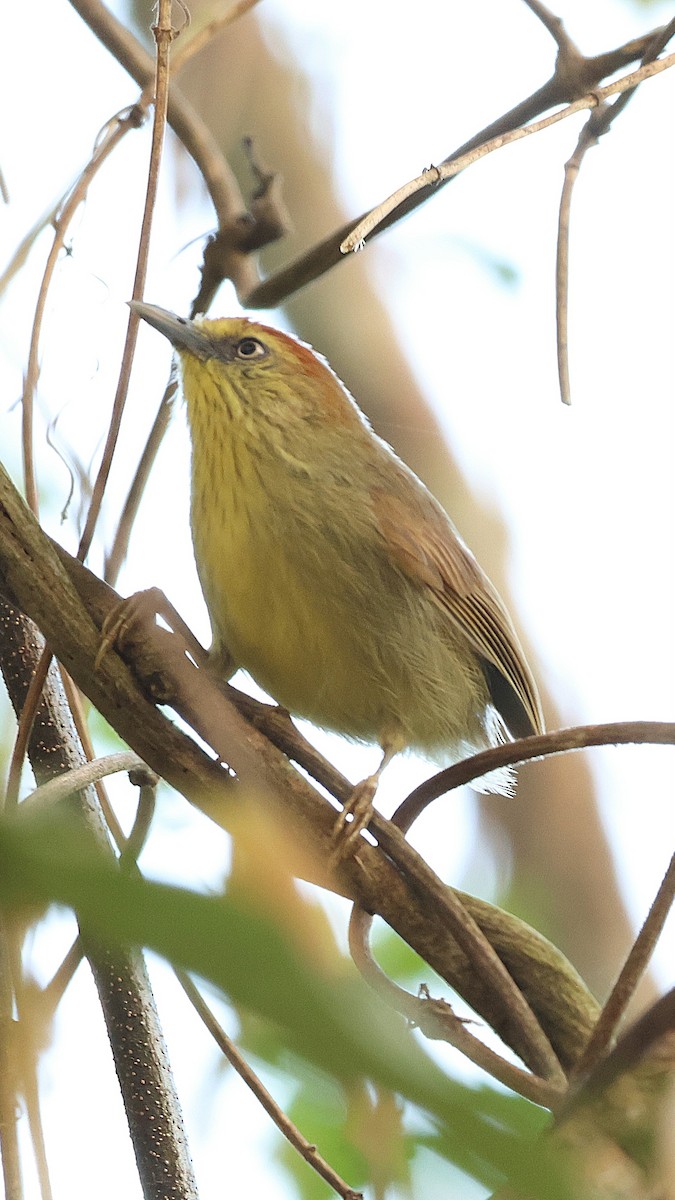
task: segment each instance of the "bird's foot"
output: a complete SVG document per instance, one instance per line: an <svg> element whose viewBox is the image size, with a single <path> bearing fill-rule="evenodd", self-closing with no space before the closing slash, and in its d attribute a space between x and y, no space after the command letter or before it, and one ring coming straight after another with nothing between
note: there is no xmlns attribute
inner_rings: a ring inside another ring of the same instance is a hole
<svg viewBox="0 0 675 1200"><path fill-rule="evenodd" d="M172 631L184 639L186 649L199 666L206 666L209 656L174 607L159 588L154 587L133 594L114 606L107 615L101 628L101 640L94 663L94 670L99 668L104 658L111 650L116 649L122 654L142 637L143 630L156 624L156 617L160 615Z"/></svg>
<svg viewBox="0 0 675 1200"><path fill-rule="evenodd" d="M355 786L350 796L336 820L332 836L333 848L331 857L333 864L337 864L349 856L355 849L361 833L369 824L373 811L373 801L378 785L380 772L379 770ZM351 816L351 821L347 820Z"/></svg>

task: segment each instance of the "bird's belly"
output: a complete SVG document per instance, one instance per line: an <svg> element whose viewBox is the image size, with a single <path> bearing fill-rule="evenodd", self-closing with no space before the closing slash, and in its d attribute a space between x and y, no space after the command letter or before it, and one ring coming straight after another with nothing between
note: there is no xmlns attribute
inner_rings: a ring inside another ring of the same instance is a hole
<svg viewBox="0 0 675 1200"><path fill-rule="evenodd" d="M388 700L375 680L364 641L354 636L353 622L341 615L339 601L325 596L320 579L312 577L312 571L300 553L290 557L276 538L266 535L265 521L224 524L210 536L195 528L195 551L199 574L213 628L214 642L228 651L236 665L244 668L276 701L291 712L325 728L334 729L357 739L377 741L382 731Z"/></svg>
<svg viewBox="0 0 675 1200"><path fill-rule="evenodd" d="M420 624L439 620L435 607L405 593L399 581L400 603L392 603L392 590L371 571L369 591L364 588L364 575L348 566L330 540L322 537L320 549L301 537L280 537L270 511L240 511L234 496L215 524L193 512L193 537L198 570L213 629L215 649L226 649L236 665L245 668L261 687L291 713L357 740L380 743L392 736L435 757L468 742L487 745L482 723L488 692L475 656L463 639L456 640L450 629L431 636L420 631Z"/></svg>

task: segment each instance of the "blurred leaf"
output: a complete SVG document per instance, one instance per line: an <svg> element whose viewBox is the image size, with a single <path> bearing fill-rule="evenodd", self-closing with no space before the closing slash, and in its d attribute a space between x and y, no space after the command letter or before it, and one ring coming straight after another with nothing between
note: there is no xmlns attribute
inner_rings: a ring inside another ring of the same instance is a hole
<svg viewBox="0 0 675 1200"><path fill-rule="evenodd" d="M539 1139L548 1117L519 1098L471 1089L447 1078L417 1044L405 1024L384 1008L334 951L332 964L323 945L318 964L292 929L279 923L285 916L267 889L248 897L211 897L123 875L104 858L66 810L38 818L24 817L0 824L0 902L12 908L53 901L75 909L86 937L145 946L216 984L238 1005L276 1024L288 1050L348 1087L369 1078L433 1115L438 1134L433 1148L491 1186L508 1177L524 1196L541 1196L541 1181L545 1177L547 1200L579 1200L579 1189L564 1178L561 1159L548 1139Z"/></svg>
<svg viewBox="0 0 675 1200"><path fill-rule="evenodd" d="M375 959L382 970L395 982L412 984L418 981L427 983L430 987L437 986L447 989L447 985L411 947L391 929L382 923L378 923L372 938L372 948Z"/></svg>
<svg viewBox="0 0 675 1200"><path fill-rule="evenodd" d="M346 1135L347 1106L344 1090L322 1076L310 1077L309 1072L288 1110L289 1117L308 1140L317 1146L319 1152L353 1188L358 1189L368 1182L367 1161ZM279 1141L277 1157L280 1164L291 1176L303 1200L320 1200L333 1194L329 1186L297 1155L286 1141Z"/></svg>
<svg viewBox="0 0 675 1200"><path fill-rule="evenodd" d="M512 261L499 257L483 244L466 238L458 238L457 243L461 248L486 274L491 275L495 281L505 287L514 290L521 282L521 273Z"/></svg>
<svg viewBox="0 0 675 1200"><path fill-rule="evenodd" d="M397 1097L385 1088L364 1088L350 1092L347 1128L349 1139L362 1153L367 1165L366 1177L371 1183L378 1194L383 1194L392 1185L409 1185L409 1162L413 1154L412 1141L406 1138L403 1123L403 1108Z"/></svg>

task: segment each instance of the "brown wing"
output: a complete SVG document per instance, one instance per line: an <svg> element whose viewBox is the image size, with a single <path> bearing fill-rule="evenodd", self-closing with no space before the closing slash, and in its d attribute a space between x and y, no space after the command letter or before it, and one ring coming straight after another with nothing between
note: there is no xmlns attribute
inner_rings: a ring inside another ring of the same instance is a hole
<svg viewBox="0 0 675 1200"><path fill-rule="evenodd" d="M537 689L508 614L497 592L452 527L445 513L427 492L416 493L414 507L384 491L374 490L371 494L376 520L398 566L412 580L429 588L435 599L471 644L483 661L486 679L493 703L513 738L543 731L544 725Z"/></svg>

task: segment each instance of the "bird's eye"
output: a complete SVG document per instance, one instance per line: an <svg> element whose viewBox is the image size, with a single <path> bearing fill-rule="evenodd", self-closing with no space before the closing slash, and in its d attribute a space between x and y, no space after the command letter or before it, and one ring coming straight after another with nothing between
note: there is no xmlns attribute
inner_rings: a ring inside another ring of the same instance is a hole
<svg viewBox="0 0 675 1200"><path fill-rule="evenodd" d="M236 356L241 359L248 360L264 357L268 352L266 347L257 339L251 337L247 337L240 340L235 347Z"/></svg>

